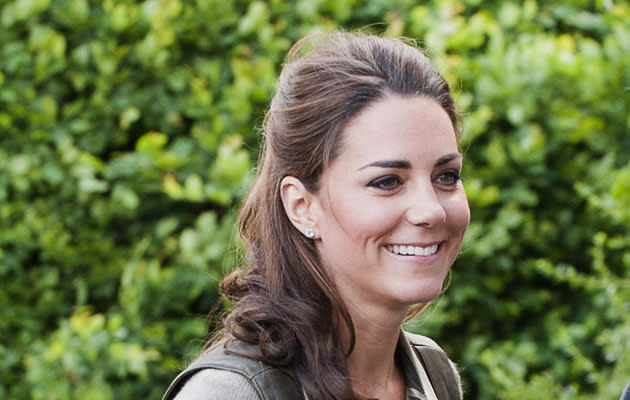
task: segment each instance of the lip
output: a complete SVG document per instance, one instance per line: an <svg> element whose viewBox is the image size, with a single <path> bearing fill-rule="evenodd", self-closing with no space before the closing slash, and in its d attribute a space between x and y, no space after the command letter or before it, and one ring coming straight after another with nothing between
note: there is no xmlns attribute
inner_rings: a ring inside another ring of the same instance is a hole
<svg viewBox="0 0 630 400"><path fill-rule="evenodd" d="M385 246L398 245L410 246L419 247L430 247L437 244L439 246L446 241L443 240L441 241L425 242L419 243L421 242L396 242L386 243Z"/></svg>

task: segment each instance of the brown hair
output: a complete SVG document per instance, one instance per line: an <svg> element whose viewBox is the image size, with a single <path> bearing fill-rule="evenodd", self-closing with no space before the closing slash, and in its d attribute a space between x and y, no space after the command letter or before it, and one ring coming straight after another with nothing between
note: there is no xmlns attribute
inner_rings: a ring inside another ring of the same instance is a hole
<svg viewBox="0 0 630 400"><path fill-rule="evenodd" d="M262 150L257 178L243 205L238 228L248 250L249 270L238 269L223 280L221 290L233 303L233 309L226 319L225 328L228 335L260 346L264 361L271 365L291 367L311 400L354 398L347 372L346 358L354 346L354 330L351 318L333 282L320 260L313 241L304 237L290 222L285 212L280 194L280 182L286 176L293 176L301 180L309 192L317 191L320 175L339 153L342 146L342 132L349 121L368 105L392 95L429 97L437 101L450 117L459 141L458 118L448 85L422 51L399 40L352 33L336 33L327 36L304 55L299 55L311 41L303 40L294 45L279 77L276 92L264 121ZM338 336L340 329L347 329L351 337L350 348L342 348Z"/></svg>

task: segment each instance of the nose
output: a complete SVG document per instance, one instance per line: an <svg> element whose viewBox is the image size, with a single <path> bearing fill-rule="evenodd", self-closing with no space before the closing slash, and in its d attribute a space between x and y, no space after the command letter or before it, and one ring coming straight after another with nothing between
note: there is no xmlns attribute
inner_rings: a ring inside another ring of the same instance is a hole
<svg viewBox="0 0 630 400"><path fill-rule="evenodd" d="M431 227L444 223L446 220L446 211L433 185L421 186L423 187L416 187L409 197L409 205L407 209L406 216L409 223L420 226Z"/></svg>

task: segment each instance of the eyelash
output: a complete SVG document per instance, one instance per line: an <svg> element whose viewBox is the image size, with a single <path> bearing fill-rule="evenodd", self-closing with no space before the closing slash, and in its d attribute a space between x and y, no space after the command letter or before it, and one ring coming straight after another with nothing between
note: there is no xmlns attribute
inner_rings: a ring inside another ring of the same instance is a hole
<svg viewBox="0 0 630 400"><path fill-rule="evenodd" d="M399 176L395 175L385 175L387 176L380 177L368 183L368 186L377 188L382 190L389 191L395 190L397 188L402 184L402 180ZM438 176L437 181L439 184L447 186L455 186L462 178L459 171L453 169L444 171ZM448 182L444 182L442 178L446 177L450 180Z"/></svg>
<svg viewBox="0 0 630 400"><path fill-rule="evenodd" d="M388 191L394 190L403 183L400 177L396 175L387 175L382 177L375 179L368 184L368 186ZM391 183L394 183L395 186L392 186Z"/></svg>
<svg viewBox="0 0 630 400"><path fill-rule="evenodd" d="M447 170L442 172L438 178L438 182L443 176L448 176L450 180L450 182L439 182L442 184L449 186L455 186L462 178L460 172L456 170L452 169L451 170Z"/></svg>

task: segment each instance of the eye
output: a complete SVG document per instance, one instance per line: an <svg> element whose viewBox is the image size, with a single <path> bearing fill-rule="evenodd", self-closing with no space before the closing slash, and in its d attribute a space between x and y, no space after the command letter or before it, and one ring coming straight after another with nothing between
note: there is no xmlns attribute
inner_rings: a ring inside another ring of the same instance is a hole
<svg viewBox="0 0 630 400"><path fill-rule="evenodd" d="M460 173L458 170L450 169L449 170L443 171L438 177L436 181L440 184L443 185L448 186L452 186L456 185L461 178Z"/></svg>
<svg viewBox="0 0 630 400"><path fill-rule="evenodd" d="M375 179L368 184L368 186L377 188L383 190L390 191L395 189L402 184L402 180L396 175L388 175Z"/></svg>

